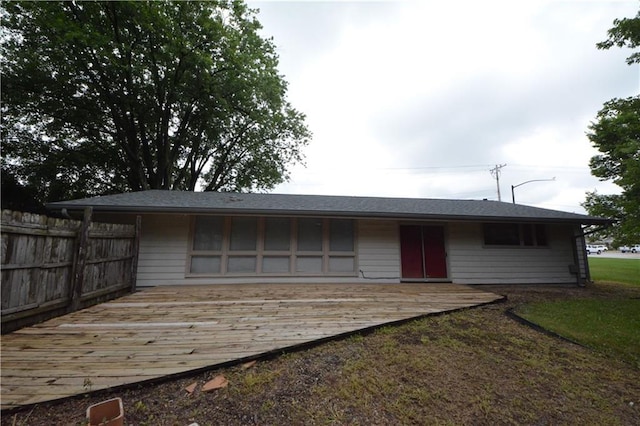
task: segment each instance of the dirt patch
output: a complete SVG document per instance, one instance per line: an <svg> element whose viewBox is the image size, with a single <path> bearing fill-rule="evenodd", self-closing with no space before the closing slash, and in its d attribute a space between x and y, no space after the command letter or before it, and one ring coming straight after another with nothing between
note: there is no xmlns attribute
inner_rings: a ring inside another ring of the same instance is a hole
<svg viewBox="0 0 640 426"><path fill-rule="evenodd" d="M417 320L398 326L385 327L364 336L357 335L309 349L264 360L245 370L238 366L207 372L160 384L39 405L19 412L2 414L2 425L83 424L86 406L116 396L123 397L126 424L184 425L197 421L200 425L295 424L514 424L640 424L640 370L621 361L539 332L508 317L505 311L522 303L570 298L605 298L640 297L640 288L602 284L582 288L562 286L494 286L481 288L508 296L506 302ZM199 389L204 383L221 373L230 381L228 387L205 393ZM193 382L199 383L192 395L184 389Z"/></svg>

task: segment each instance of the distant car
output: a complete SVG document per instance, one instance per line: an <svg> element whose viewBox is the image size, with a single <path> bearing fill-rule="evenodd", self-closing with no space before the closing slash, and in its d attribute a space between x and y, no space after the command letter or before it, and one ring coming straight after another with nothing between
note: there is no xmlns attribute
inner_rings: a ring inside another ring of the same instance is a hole
<svg viewBox="0 0 640 426"><path fill-rule="evenodd" d="M636 253L640 252L640 244L634 244L636 245L628 246L622 246L618 249L623 253L628 253L626 252Z"/></svg>
<svg viewBox="0 0 640 426"><path fill-rule="evenodd" d="M599 255L600 254L603 252L602 248L599 247L601 246L591 245L586 245L586 248L587 254L594 254L594 253Z"/></svg>
<svg viewBox="0 0 640 426"><path fill-rule="evenodd" d="M608 250L607 246L605 245L599 244L595 244L597 245L591 245L597 250L601 250L601 252L604 252Z"/></svg>

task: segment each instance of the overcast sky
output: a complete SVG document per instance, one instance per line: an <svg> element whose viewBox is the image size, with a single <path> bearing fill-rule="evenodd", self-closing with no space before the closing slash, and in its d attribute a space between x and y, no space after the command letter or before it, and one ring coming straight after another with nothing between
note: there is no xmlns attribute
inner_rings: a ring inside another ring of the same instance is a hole
<svg viewBox="0 0 640 426"><path fill-rule="evenodd" d="M426 1L347 2L337 1L248 1L250 6L261 10L257 17L264 26L263 35L273 37L280 59L280 70L289 84L289 99L295 108L306 114L313 140L305 150L307 167L293 167L290 182L279 186L272 192L310 194L473 199L498 199L496 181L489 171L496 165L506 164L500 174L502 201L511 202L511 186L528 180L557 178L553 181L530 183L515 189L517 203L574 212L585 212L581 205L586 191L617 192L618 187L590 176L589 158L597 152L584 134L604 102L612 98L636 95L640 89L640 68L626 65L627 49L596 50L595 43L605 40L615 18L634 17L640 5L639 1L491 1Z"/></svg>

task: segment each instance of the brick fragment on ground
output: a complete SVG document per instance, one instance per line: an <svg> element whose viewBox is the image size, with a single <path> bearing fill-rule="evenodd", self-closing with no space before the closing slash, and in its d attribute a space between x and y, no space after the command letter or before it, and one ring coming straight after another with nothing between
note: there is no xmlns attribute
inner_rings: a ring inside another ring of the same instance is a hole
<svg viewBox="0 0 640 426"><path fill-rule="evenodd" d="M218 375L203 385L202 390L204 392L208 392L216 389L223 388L227 386L229 382L228 381L223 375Z"/></svg>
<svg viewBox="0 0 640 426"><path fill-rule="evenodd" d="M193 382L193 383L186 387L185 388L186 391L190 394L192 394L195 390L197 386L197 382Z"/></svg>
<svg viewBox="0 0 640 426"><path fill-rule="evenodd" d="M251 368L256 365L257 361L256 360L252 360L252 361L247 362L241 365L241 370L246 370L250 368Z"/></svg>

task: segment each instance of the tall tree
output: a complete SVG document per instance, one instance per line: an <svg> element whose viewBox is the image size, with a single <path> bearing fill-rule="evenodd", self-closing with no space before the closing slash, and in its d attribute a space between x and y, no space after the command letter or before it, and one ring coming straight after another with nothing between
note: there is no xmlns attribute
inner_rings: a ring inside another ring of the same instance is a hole
<svg viewBox="0 0 640 426"><path fill-rule="evenodd" d="M598 112L596 120L590 124L587 136L601 154L592 157L590 164L592 174L603 180L610 180L622 188L622 193L618 195L602 195L595 192L589 192L583 205L590 214L607 216L617 220L616 225L607 233L614 237L616 243L637 243L640 239L640 96L636 95L625 99L613 99L605 103L602 109ZM608 31L609 39L596 45L600 49L608 49L614 46L636 48L640 45L640 11L635 18L614 19L614 27ZM626 59L629 65L640 64L640 52L634 52Z"/></svg>
<svg viewBox="0 0 640 426"><path fill-rule="evenodd" d="M272 39L261 38L256 13L240 1L222 0L218 1L26 2L7 2L3 5L2 62L2 107L3 181L20 183L40 201L144 189L221 190L247 191L269 189L288 178L288 166L302 160L302 149L311 137L302 115L286 100L287 84L277 70L278 58Z"/></svg>

